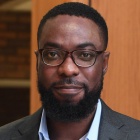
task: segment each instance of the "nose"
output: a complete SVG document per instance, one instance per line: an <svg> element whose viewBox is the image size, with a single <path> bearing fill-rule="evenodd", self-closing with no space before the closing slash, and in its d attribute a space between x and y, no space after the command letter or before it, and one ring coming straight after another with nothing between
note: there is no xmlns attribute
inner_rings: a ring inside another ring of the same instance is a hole
<svg viewBox="0 0 140 140"><path fill-rule="evenodd" d="M68 77L77 76L79 73L79 69L77 65L73 62L72 58L68 56L63 63L59 66L58 71L59 75L62 75Z"/></svg>

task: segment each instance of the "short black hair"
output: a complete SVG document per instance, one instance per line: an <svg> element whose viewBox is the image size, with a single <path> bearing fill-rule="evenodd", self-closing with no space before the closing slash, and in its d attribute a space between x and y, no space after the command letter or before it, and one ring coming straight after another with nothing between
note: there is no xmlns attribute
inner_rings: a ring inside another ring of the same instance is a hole
<svg viewBox="0 0 140 140"><path fill-rule="evenodd" d="M87 18L91 20L96 23L99 28L101 32L101 34L103 38L104 43L104 47L105 49L107 48L108 40L108 29L105 21L103 17L93 8L89 6L82 3L76 2L69 2L65 3L58 5L53 8L47 13L45 14L40 22L38 29L37 36L38 44L39 46L39 41L42 31L43 27L47 20L55 17L59 15L67 15L80 17Z"/></svg>

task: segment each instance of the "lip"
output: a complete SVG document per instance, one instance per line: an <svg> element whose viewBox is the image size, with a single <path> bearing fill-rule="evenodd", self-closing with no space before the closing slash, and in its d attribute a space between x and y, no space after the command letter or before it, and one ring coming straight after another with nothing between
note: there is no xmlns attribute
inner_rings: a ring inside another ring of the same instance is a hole
<svg viewBox="0 0 140 140"><path fill-rule="evenodd" d="M55 86L54 89L54 91L61 95L76 95L80 92L81 92L82 89L83 91L83 87L82 86L68 85L58 85L60 86Z"/></svg>

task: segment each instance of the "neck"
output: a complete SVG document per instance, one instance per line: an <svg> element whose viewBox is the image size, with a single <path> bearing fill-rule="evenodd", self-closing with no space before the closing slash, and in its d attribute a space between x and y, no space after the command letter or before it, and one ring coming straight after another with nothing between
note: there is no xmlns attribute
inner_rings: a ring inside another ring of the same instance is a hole
<svg viewBox="0 0 140 140"><path fill-rule="evenodd" d="M95 111L95 109L88 117L82 120L75 122L69 122L55 121L48 118L47 119L48 127L49 133L48 131L51 140L77 140L81 138L83 136L88 132L92 121L94 117Z"/></svg>

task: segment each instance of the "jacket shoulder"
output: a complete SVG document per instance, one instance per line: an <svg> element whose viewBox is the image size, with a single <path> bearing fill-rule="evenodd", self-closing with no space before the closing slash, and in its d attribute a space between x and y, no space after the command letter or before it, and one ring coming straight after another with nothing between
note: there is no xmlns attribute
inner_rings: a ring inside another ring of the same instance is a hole
<svg viewBox="0 0 140 140"><path fill-rule="evenodd" d="M139 129L140 131L140 121L128 116L115 111L111 109L102 101L103 110L102 114L103 112L103 119L115 126L119 126L120 124L120 127L123 123L123 127L124 125L127 129L128 130L134 130Z"/></svg>
<svg viewBox="0 0 140 140"><path fill-rule="evenodd" d="M100 125L100 140L112 139L119 139L136 140L140 140L140 121L132 118L123 114L117 112L111 109L101 100L102 106L101 120Z"/></svg>
<svg viewBox="0 0 140 140"><path fill-rule="evenodd" d="M18 127L24 123L29 117L28 115L27 117L25 117L21 119L15 121L7 124L3 126L0 127L0 140L9 140L9 139L11 135L12 134L16 132Z"/></svg>
<svg viewBox="0 0 140 140"><path fill-rule="evenodd" d="M30 129L30 130L34 128L35 126L39 126L40 120L42 109L39 110L33 114L20 119L13 122L12 122L0 127L0 140L10 140L11 137L17 136L25 132L25 131Z"/></svg>

